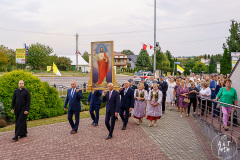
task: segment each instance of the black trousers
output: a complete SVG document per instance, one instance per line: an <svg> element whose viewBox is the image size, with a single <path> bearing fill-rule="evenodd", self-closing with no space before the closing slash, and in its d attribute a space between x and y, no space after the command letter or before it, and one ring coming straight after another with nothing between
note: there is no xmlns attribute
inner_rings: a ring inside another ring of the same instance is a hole
<svg viewBox="0 0 240 160"><path fill-rule="evenodd" d="M115 124L116 116L115 118L115 113L111 113L110 110L107 114L106 112L105 120L105 124L109 132L109 136L112 136ZM111 126L109 122L110 121L111 118Z"/></svg>
<svg viewBox="0 0 240 160"><path fill-rule="evenodd" d="M128 122L129 116L129 108L127 107L122 106L121 105L119 114L123 122L123 126L125 126L126 127ZM125 115L124 117L124 113L125 111Z"/></svg>
<svg viewBox="0 0 240 160"><path fill-rule="evenodd" d="M188 115L190 113L191 105L192 103L193 105L193 112L195 112L196 111L197 99L195 96L194 98L190 98L190 102L188 108Z"/></svg>
<svg viewBox="0 0 240 160"><path fill-rule="evenodd" d="M205 110L206 100L202 100L202 110L201 114L203 117ZM212 107L211 102L211 101L207 101L207 112L208 110L210 114L211 112L211 107L212 109L211 105ZM201 103L201 102L200 101L200 103Z"/></svg>
<svg viewBox="0 0 240 160"><path fill-rule="evenodd" d="M162 100L162 111L165 111L165 105L166 97L163 97Z"/></svg>
<svg viewBox="0 0 240 160"><path fill-rule="evenodd" d="M15 115L16 119L15 132L15 136L23 136L27 135L27 123L26 125L27 118L27 114L24 114L24 111L17 111L16 109Z"/></svg>

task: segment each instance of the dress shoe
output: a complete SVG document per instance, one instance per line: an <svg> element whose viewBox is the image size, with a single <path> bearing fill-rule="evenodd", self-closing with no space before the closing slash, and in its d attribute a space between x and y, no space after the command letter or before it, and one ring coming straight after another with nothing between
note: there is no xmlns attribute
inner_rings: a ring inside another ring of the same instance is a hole
<svg viewBox="0 0 240 160"><path fill-rule="evenodd" d="M76 131L72 131L71 134L76 134L78 132Z"/></svg>
<svg viewBox="0 0 240 160"><path fill-rule="evenodd" d="M18 141L18 137L15 137L11 139L15 142Z"/></svg>
<svg viewBox="0 0 240 160"><path fill-rule="evenodd" d="M127 128L124 126L122 126L122 130L125 130Z"/></svg>
<svg viewBox="0 0 240 160"><path fill-rule="evenodd" d="M72 133L73 130L74 132L74 128L71 128L73 129L69 132Z"/></svg>
<svg viewBox="0 0 240 160"><path fill-rule="evenodd" d="M98 126L98 124L96 123L92 126Z"/></svg>
<svg viewBox="0 0 240 160"><path fill-rule="evenodd" d="M107 140L112 138L113 137L109 135L106 139Z"/></svg>
<svg viewBox="0 0 240 160"><path fill-rule="evenodd" d="M92 124L93 125L96 123L93 121Z"/></svg>
<svg viewBox="0 0 240 160"><path fill-rule="evenodd" d="M22 135L24 136L20 136L20 138L23 138L28 136L26 135Z"/></svg>

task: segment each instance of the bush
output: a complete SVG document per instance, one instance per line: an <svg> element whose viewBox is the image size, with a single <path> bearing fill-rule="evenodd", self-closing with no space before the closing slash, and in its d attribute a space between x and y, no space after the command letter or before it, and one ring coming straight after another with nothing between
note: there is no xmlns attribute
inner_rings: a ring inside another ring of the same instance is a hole
<svg viewBox="0 0 240 160"><path fill-rule="evenodd" d="M0 119L3 118L7 117L6 116L6 113L5 112L3 103L2 103L0 99Z"/></svg>
<svg viewBox="0 0 240 160"><path fill-rule="evenodd" d="M0 128L6 127L7 126L7 122L2 118L0 118Z"/></svg>
<svg viewBox="0 0 240 160"><path fill-rule="evenodd" d="M9 73L3 75L0 80L0 86L1 84L0 93L0 99L2 100L4 107L5 105L6 119L8 121L10 121L15 118L15 114L11 114L11 107L12 97L15 89L17 89L19 80L23 80L25 84L25 88L29 90L31 97L31 104L28 117L28 120L32 120L56 116L64 114L63 107L63 103L61 99L62 98L59 98L57 90L54 88L49 86L49 84L45 82L43 83L38 77L34 76L30 73L25 72L22 70L16 70Z"/></svg>

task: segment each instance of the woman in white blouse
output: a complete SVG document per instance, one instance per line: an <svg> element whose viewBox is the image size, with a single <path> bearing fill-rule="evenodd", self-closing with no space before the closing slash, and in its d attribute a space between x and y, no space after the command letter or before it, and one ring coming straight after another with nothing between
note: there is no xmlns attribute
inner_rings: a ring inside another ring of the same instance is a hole
<svg viewBox="0 0 240 160"><path fill-rule="evenodd" d="M201 98L210 99L211 99L211 90L208 86L207 82L203 82L202 84L201 82L202 88L199 93L201 97ZM205 111L206 100L202 100L202 110L201 114L203 115ZM211 111L211 101L208 101L207 104L207 111L209 108L210 113Z"/></svg>
<svg viewBox="0 0 240 160"><path fill-rule="evenodd" d="M174 104L174 89L176 85L175 81L174 83L174 78L172 77L168 83L168 87L166 101L169 107L169 110L171 110L171 106L175 105Z"/></svg>
<svg viewBox="0 0 240 160"><path fill-rule="evenodd" d="M157 119L160 119L162 115L162 90L161 92L158 88L158 84L156 83L154 83L153 86L153 90L149 91L148 101L149 99L148 106L148 112L147 119L150 120L149 125L150 128L152 126L152 122L154 119L154 126L156 126Z"/></svg>

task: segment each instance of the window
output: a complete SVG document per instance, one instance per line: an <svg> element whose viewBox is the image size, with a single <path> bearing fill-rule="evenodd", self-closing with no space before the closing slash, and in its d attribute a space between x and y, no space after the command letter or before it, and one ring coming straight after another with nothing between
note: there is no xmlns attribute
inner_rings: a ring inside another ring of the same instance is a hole
<svg viewBox="0 0 240 160"><path fill-rule="evenodd" d="M121 59L121 62L124 62L124 59Z"/></svg>

